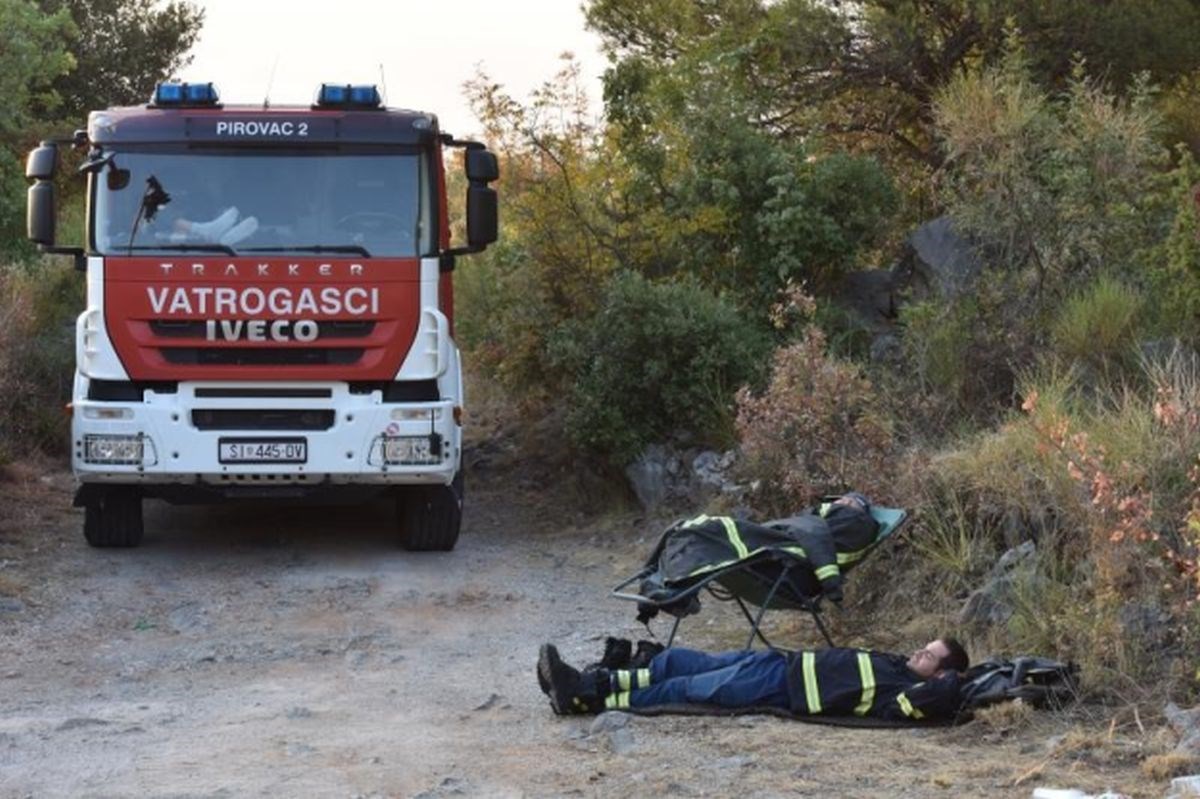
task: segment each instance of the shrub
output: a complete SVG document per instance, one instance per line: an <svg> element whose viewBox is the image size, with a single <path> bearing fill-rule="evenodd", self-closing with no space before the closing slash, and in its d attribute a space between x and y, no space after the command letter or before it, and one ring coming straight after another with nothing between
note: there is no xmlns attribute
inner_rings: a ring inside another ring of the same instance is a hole
<svg viewBox="0 0 1200 799"><path fill-rule="evenodd" d="M1129 361L1132 356L1142 305L1142 295L1111 277L1102 277L1067 299L1051 329L1051 339L1054 352L1066 360L1086 363L1097 368L1105 369L1111 364Z"/></svg>
<svg viewBox="0 0 1200 799"><path fill-rule="evenodd" d="M734 390L759 375L767 337L742 320L731 304L705 291L693 279L655 284L634 273L622 273L605 285L595 315L561 325L551 343L552 366L564 370L567 378L568 431L578 445L603 455L619 465L630 461L648 444L683 433L703 443L726 443L731 437L731 409Z"/></svg>
<svg viewBox="0 0 1200 799"><path fill-rule="evenodd" d="M74 342L71 322L83 306L83 280L66 259L45 259L26 269L0 268L0 390L6 399L0 410L0 459L5 460L38 451L54 454L65 453L69 440L69 421L62 411L63 404L70 399L74 357Z"/></svg>
<svg viewBox="0 0 1200 799"><path fill-rule="evenodd" d="M1165 360L1142 364L1142 381L1117 389L1081 384L1078 371L1051 368L1025 381L1023 410L994 432L964 440L958 449L933 460L923 478L924 485L944 486L966 501L965 508L979 545L998 549L1026 538L1037 540L1036 568L1016 585L1015 614L1005 627L991 631L993 647L1045 652L1082 662L1087 686L1098 693L1129 698L1128 686L1187 687L1175 679L1196 644L1200 572L1197 567L1200 532L1200 473L1195 467L1200 444L1200 359L1178 350ZM956 537L949 542L952 553L966 550Z"/></svg>
<svg viewBox="0 0 1200 799"><path fill-rule="evenodd" d="M799 339L776 350L768 385L759 395L744 387L737 395L737 429L743 453L745 474L759 483L758 502L766 512L784 512L809 503L823 493L854 487L882 500L890 494L892 432L876 393L859 366L828 355L824 333L814 325L807 328Z"/></svg>

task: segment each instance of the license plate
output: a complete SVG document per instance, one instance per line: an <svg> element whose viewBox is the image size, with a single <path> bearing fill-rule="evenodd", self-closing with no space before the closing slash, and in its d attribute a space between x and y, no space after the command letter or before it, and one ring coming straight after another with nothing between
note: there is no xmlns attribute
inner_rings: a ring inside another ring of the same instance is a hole
<svg viewBox="0 0 1200 799"><path fill-rule="evenodd" d="M270 439L219 439L219 462L225 464L235 463L244 464L285 463L301 464L307 462L307 441L303 438L274 438Z"/></svg>

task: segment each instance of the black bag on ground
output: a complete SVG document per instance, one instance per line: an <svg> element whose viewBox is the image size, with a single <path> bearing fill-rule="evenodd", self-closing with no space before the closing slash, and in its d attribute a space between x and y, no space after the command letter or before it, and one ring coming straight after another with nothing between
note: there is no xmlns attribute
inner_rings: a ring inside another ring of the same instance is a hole
<svg viewBox="0 0 1200 799"><path fill-rule="evenodd" d="M1041 657L1020 657L1012 660L991 659L975 665L967 671L961 690L962 703L960 712L965 713L1002 702L1020 699L1036 708L1061 709L1078 698L1078 666L1073 663L1064 663Z"/></svg>

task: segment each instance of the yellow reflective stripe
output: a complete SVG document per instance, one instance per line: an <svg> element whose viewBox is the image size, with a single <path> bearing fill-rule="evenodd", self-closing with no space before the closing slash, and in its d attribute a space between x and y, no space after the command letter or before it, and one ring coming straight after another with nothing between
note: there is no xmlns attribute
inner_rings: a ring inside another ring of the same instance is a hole
<svg viewBox="0 0 1200 799"><path fill-rule="evenodd" d="M869 546L860 550L849 552L837 552L837 561L839 565L844 565L856 562L862 559L869 551L873 547Z"/></svg>
<svg viewBox="0 0 1200 799"><path fill-rule="evenodd" d="M743 542L737 529L735 521L729 517L721 517L720 520L726 529L727 535L731 543L738 555L738 559L743 559L750 553L744 542Z"/></svg>
<svg viewBox="0 0 1200 799"><path fill-rule="evenodd" d="M802 652L802 669L805 688L806 701L809 713L813 715L820 714L822 710L815 666L815 653L810 651Z"/></svg>
<svg viewBox="0 0 1200 799"><path fill-rule="evenodd" d="M820 580L825 580L840 574L840 570L836 564L829 564L816 569L815 572L816 577Z"/></svg>
<svg viewBox="0 0 1200 799"><path fill-rule="evenodd" d="M862 686L860 702L853 712L859 716L865 716L870 710L874 700L876 685L875 677L869 654L865 652L859 652L857 656L860 675Z"/></svg>
<svg viewBox="0 0 1200 799"><path fill-rule="evenodd" d="M913 707L910 701L904 693L900 693L897 697L897 701L903 713L912 718L919 720L924 718L924 714L920 710Z"/></svg>
<svg viewBox="0 0 1200 799"><path fill-rule="evenodd" d="M709 520L708 516L703 514L692 519L686 521L682 523L681 527L690 527L705 523Z"/></svg>
<svg viewBox="0 0 1200 799"><path fill-rule="evenodd" d="M807 553L802 547L796 546L786 546L781 548L782 550L803 558L807 558Z"/></svg>
<svg viewBox="0 0 1200 799"><path fill-rule="evenodd" d="M820 517L826 517L829 512L833 506L833 502L825 502L820 505L818 513Z"/></svg>
<svg viewBox="0 0 1200 799"><path fill-rule="evenodd" d="M636 680L638 688L647 688L651 683L650 669L648 668L637 669L637 676Z"/></svg>
<svg viewBox="0 0 1200 799"><path fill-rule="evenodd" d="M627 691L610 694L605 700L605 705L606 709L624 709L629 707L630 695Z"/></svg>
<svg viewBox="0 0 1200 799"><path fill-rule="evenodd" d="M617 670L616 672L618 687L618 691L627 691L631 690L631 673L627 670Z"/></svg>

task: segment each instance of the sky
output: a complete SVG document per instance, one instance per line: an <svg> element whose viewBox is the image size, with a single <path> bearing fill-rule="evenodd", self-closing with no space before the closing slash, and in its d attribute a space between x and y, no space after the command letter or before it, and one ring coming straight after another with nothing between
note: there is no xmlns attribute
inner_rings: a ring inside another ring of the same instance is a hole
<svg viewBox="0 0 1200 799"><path fill-rule="evenodd" d="M215 82L225 103L261 103L269 89L271 104L310 104L321 82L386 84L387 105L435 113L443 130L462 137L480 130L462 93L462 83L474 76L477 64L517 99L525 101L533 90L558 70L562 52L572 51L580 63L597 116L602 109L600 77L606 65L596 36L585 29L579 0L349 0L308 5L289 0L195 0L205 11L205 21L190 64L177 75L185 81Z"/></svg>

